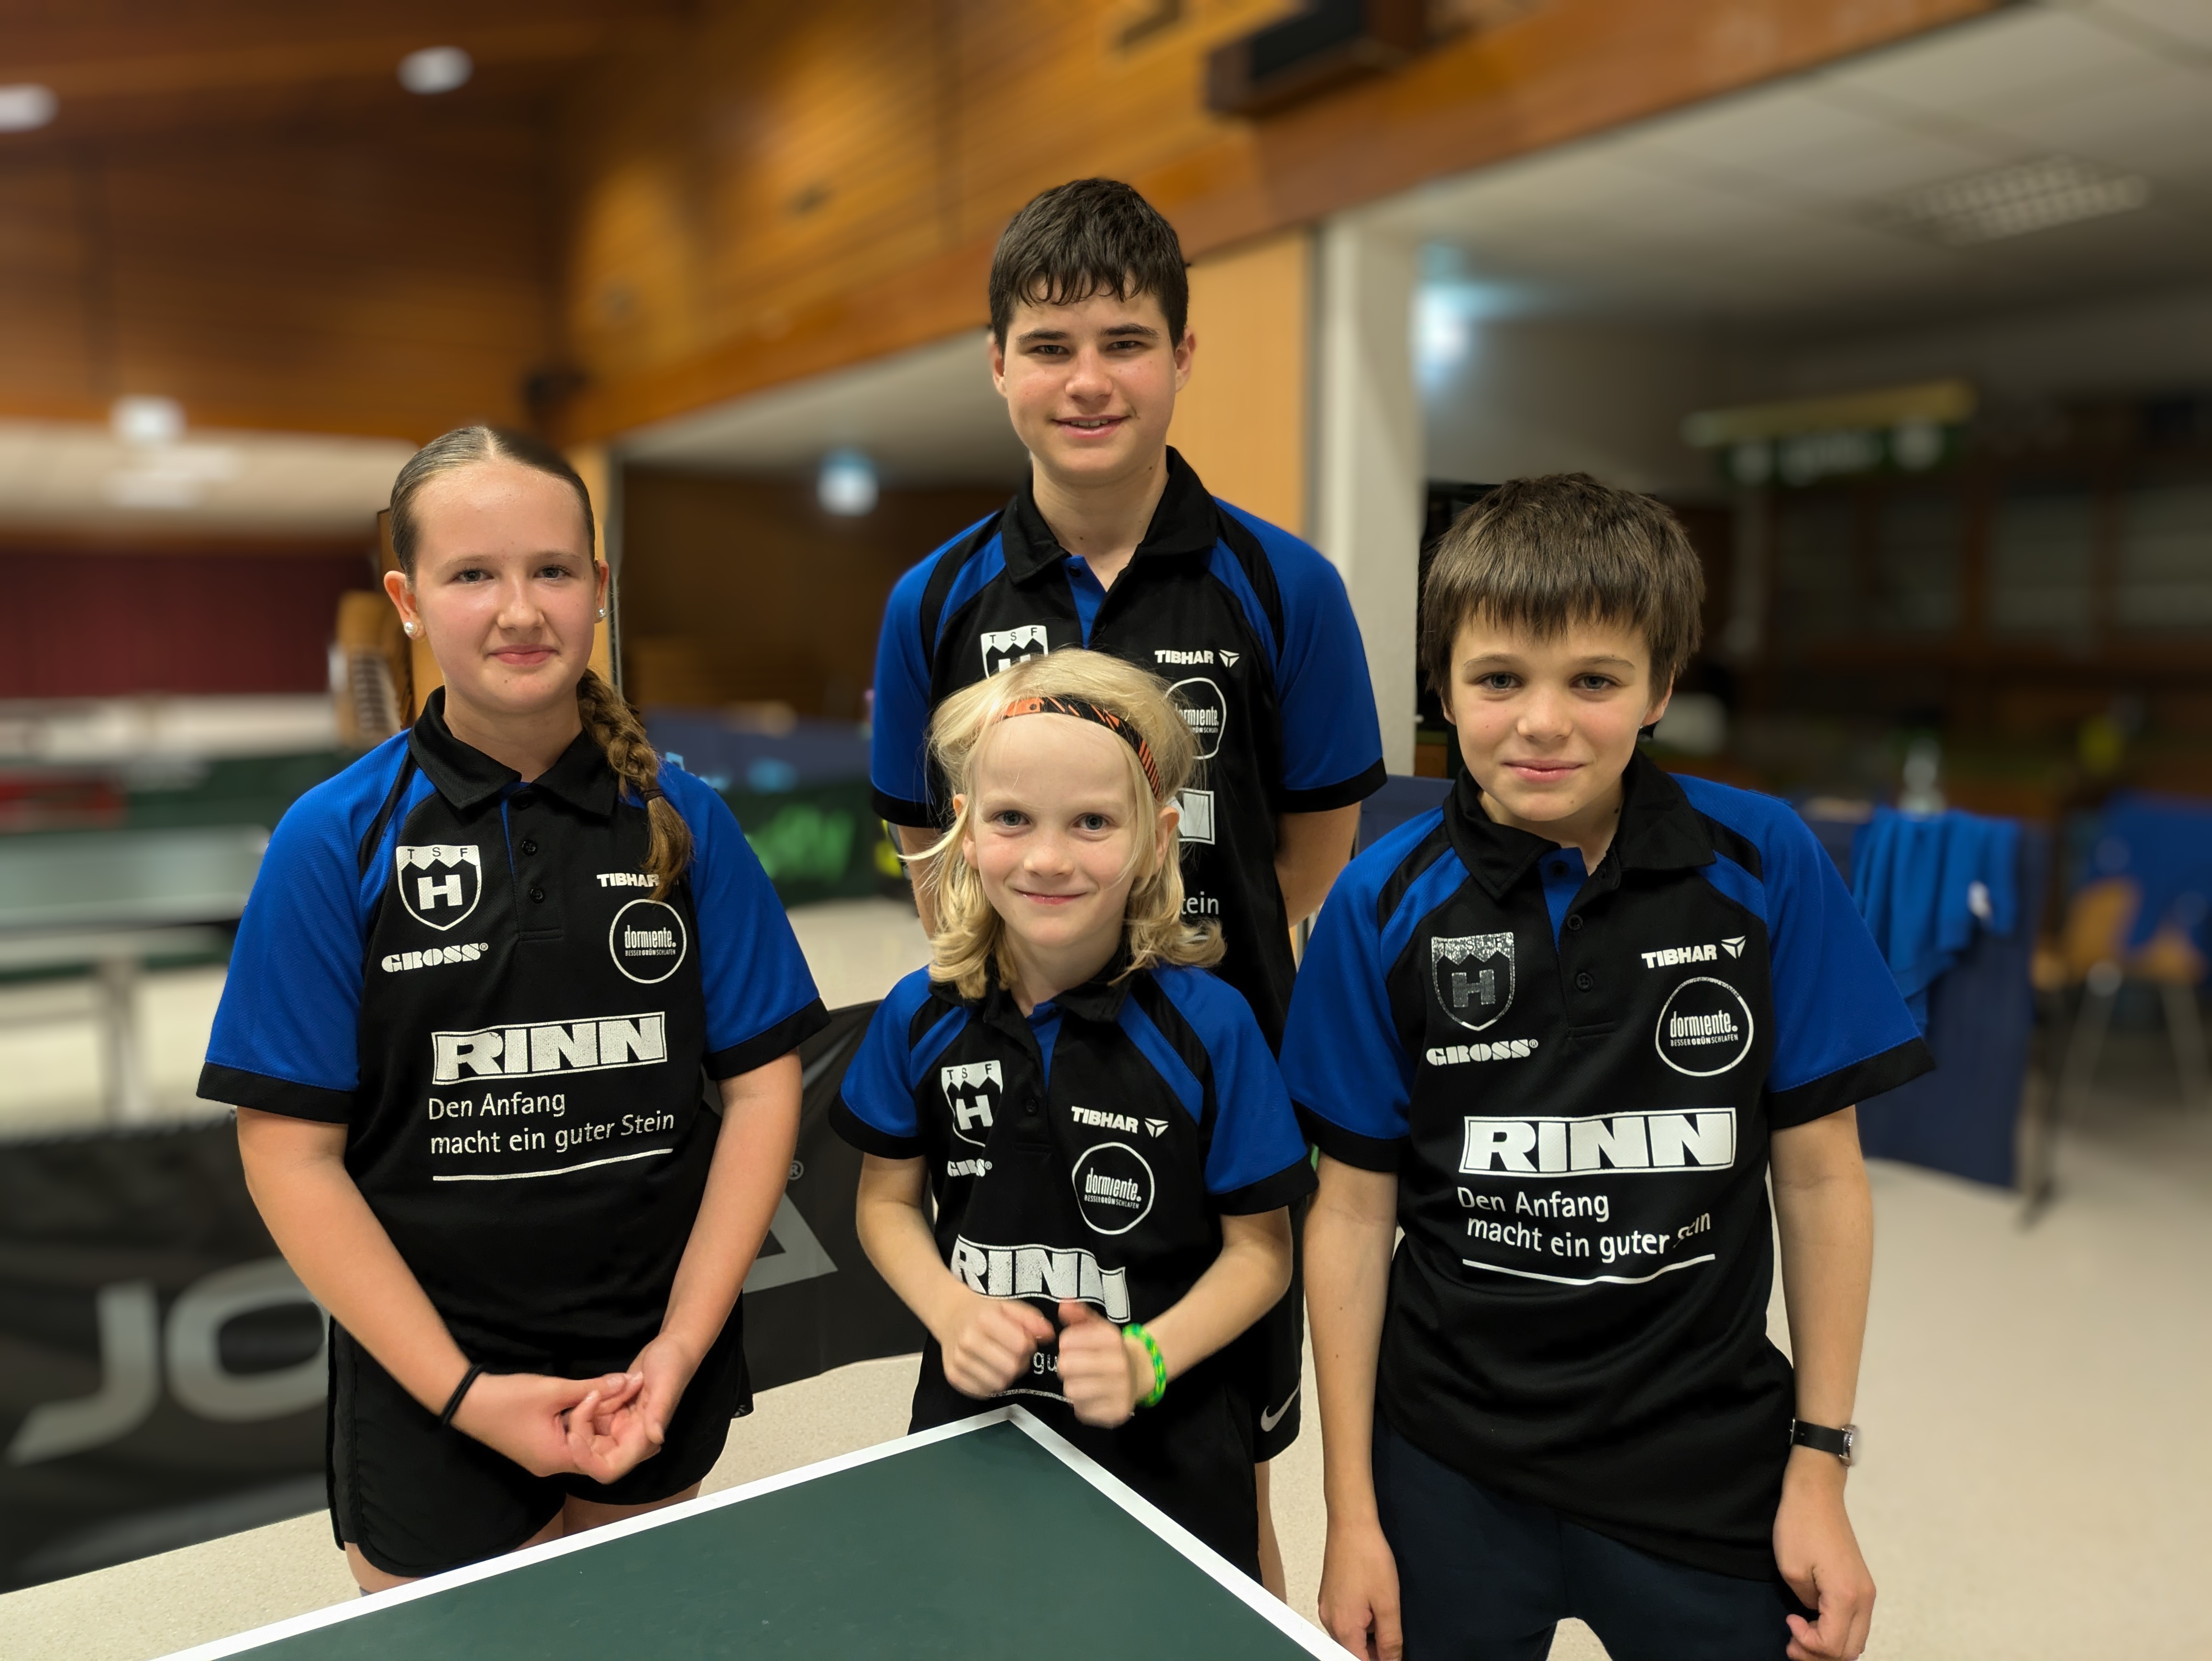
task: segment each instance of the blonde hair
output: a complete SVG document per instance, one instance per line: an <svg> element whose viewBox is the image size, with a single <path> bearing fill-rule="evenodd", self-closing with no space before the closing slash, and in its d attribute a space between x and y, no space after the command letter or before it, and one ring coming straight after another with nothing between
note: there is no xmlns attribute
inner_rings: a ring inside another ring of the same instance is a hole
<svg viewBox="0 0 2212 1661"><path fill-rule="evenodd" d="M1148 751L1158 793L1135 745L1121 744L1133 812L1133 879L1125 905L1122 945L1127 960L1121 976L1154 966L1212 966L1224 951L1217 923L1186 922L1178 835L1170 831L1164 857L1153 829L1155 811L1194 782L1198 768L1197 745L1163 680L1103 652L1070 648L1030 659L952 695L939 705L930 723L929 748L946 790L960 802L948 830L917 860L939 922L932 940L932 978L951 983L963 998L981 998L994 968L1002 985L1012 978L1004 948L1005 928L963 849L974 825L975 766L984 738L1018 701L1058 698L1085 702L1122 724Z"/></svg>

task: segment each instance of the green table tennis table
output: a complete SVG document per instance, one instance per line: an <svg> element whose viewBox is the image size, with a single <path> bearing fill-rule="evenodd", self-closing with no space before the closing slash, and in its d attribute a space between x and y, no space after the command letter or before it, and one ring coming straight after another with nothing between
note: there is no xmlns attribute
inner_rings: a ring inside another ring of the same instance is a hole
<svg viewBox="0 0 2212 1661"><path fill-rule="evenodd" d="M260 1661L617 1661L617 1658L823 1658L830 1661L938 1657L959 1661L1126 1661L1130 1655L1227 1661L1345 1657L1325 1636L1021 1408L1010 1407L349 1603L180 1652L173 1661L244 1656Z"/></svg>

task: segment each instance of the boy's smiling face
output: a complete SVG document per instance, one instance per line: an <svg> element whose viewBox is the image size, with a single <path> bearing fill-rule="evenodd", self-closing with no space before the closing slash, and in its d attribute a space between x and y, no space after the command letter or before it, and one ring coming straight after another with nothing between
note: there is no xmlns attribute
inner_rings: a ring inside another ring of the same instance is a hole
<svg viewBox="0 0 2212 1661"><path fill-rule="evenodd" d="M1195 338L1187 328L1181 341L1172 340L1160 302L1148 293L1118 301L1111 294L1096 294L1075 302L1058 305L1022 303L1014 307L1003 347L994 337L989 349L994 385L1006 400L1012 427L1039 466L1060 484L1079 488L1114 482L1153 465L1164 449L1176 394L1188 380Z"/></svg>
<svg viewBox="0 0 2212 1661"><path fill-rule="evenodd" d="M1672 688L1653 685L1650 648L1634 624L1583 620L1548 637L1498 624L1480 612L1463 623L1454 642L1448 708L1468 770L1482 788L1492 818L1559 843L1589 848L1608 842L1626 770L1641 730L1663 715Z"/></svg>

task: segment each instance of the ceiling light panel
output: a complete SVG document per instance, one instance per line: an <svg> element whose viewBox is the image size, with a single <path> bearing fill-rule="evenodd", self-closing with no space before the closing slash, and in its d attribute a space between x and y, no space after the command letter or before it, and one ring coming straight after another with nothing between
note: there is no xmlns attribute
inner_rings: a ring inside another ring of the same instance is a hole
<svg viewBox="0 0 2212 1661"><path fill-rule="evenodd" d="M2139 175L2120 173L2068 156L2050 156L1982 172L1902 192L1889 200L1887 216L1893 223L1955 247L1978 245L2137 209L2150 200L2150 182Z"/></svg>

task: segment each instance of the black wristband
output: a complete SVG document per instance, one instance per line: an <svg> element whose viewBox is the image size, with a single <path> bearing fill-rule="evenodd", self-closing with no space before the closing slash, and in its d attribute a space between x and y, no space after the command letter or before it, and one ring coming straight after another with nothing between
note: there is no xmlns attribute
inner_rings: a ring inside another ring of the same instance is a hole
<svg viewBox="0 0 2212 1661"><path fill-rule="evenodd" d="M481 1364L473 1364L466 1371L455 1388L437 1420L438 1427L442 1429L450 1427L467 1393L486 1368Z"/></svg>
<svg viewBox="0 0 2212 1661"><path fill-rule="evenodd" d="M1801 1445L1835 1457L1848 1467L1853 1463L1857 1428L1855 1425L1846 1425L1839 1428L1820 1426L1793 1419L1790 1439L1792 1445Z"/></svg>

